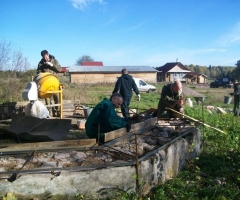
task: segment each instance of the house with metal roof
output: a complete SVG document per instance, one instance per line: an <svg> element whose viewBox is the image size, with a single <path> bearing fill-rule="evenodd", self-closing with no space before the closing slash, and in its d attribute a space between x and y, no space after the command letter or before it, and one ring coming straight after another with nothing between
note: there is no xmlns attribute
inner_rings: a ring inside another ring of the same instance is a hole
<svg viewBox="0 0 240 200"><path fill-rule="evenodd" d="M94 66L85 66L81 65L83 66L69 66L69 70L70 80L71 83L111 83L116 82L117 78L121 76L121 71L124 67L128 70L129 74L130 75L136 78L140 78L150 83L156 83L157 81L157 72L158 72L155 68L148 66L98 66L100 65Z"/></svg>
<svg viewBox="0 0 240 200"><path fill-rule="evenodd" d="M174 62L172 63L166 63L164 66L156 68L159 72L157 74L157 81L160 82L171 82L177 79L181 81L182 82L187 82L187 73L190 72L192 72L181 63L179 62Z"/></svg>

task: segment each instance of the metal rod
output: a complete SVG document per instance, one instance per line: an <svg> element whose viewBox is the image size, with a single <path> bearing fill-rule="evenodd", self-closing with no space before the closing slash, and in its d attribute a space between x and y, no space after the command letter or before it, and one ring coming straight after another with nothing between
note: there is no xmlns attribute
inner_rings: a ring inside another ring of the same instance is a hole
<svg viewBox="0 0 240 200"><path fill-rule="evenodd" d="M100 144L99 146L100 142L99 139L100 141L100 124L98 124L98 150L99 148Z"/></svg>
<svg viewBox="0 0 240 200"><path fill-rule="evenodd" d="M138 191L140 188L140 184L139 180L140 176L139 178L139 172L138 167L139 169L138 155L138 147L137 138L137 134L133 134L135 135L135 139L136 151L136 160L135 164L136 168L136 174L137 176L136 181L138 189L137 187Z"/></svg>
<svg viewBox="0 0 240 200"><path fill-rule="evenodd" d="M132 157L133 158L135 157L122 151L116 149L112 147L108 146L104 144L101 145L104 146L108 148L112 149L117 152L119 152L126 155Z"/></svg>
<svg viewBox="0 0 240 200"><path fill-rule="evenodd" d="M121 160L123 160L127 162L131 162L129 160L125 159L122 157L118 158L120 157L115 155L114 154L102 149L99 149L99 151L109 155L113 157L117 158Z"/></svg>

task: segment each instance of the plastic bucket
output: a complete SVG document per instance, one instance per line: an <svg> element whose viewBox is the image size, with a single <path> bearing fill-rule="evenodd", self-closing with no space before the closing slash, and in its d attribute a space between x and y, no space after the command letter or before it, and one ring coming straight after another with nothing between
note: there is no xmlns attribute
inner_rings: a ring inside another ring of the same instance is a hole
<svg viewBox="0 0 240 200"><path fill-rule="evenodd" d="M77 124L78 129L83 130L85 129L85 126L86 120L79 120L78 119Z"/></svg>
<svg viewBox="0 0 240 200"><path fill-rule="evenodd" d="M187 98L186 103L187 106L192 107L193 107L193 103L191 99L189 98Z"/></svg>
<svg viewBox="0 0 240 200"><path fill-rule="evenodd" d="M90 114L93 109L94 108L85 108L84 111L84 115L86 118L89 117Z"/></svg>
<svg viewBox="0 0 240 200"><path fill-rule="evenodd" d="M224 103L226 104L230 104L232 99L232 98L228 96L224 96Z"/></svg>

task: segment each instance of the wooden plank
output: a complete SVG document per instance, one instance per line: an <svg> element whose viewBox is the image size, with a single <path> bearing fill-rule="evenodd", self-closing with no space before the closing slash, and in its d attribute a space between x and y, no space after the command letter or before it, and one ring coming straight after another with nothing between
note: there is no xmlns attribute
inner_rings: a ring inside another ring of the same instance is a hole
<svg viewBox="0 0 240 200"><path fill-rule="evenodd" d="M31 143L13 144L9 144L11 145L5 144L0 146L0 154L7 152L33 151L44 150L44 151L51 150L64 150L76 148L89 148L95 145L96 143L96 139L83 139L79 140L71 140L61 141L43 142Z"/></svg>
<svg viewBox="0 0 240 200"><path fill-rule="evenodd" d="M225 132L221 130L211 126L202 122L198 120L188 116L182 113L178 112L173 109L166 107L167 110L170 110L183 116L185 117L183 118L186 118L198 123L210 128L214 129L222 133L227 134Z"/></svg>
<svg viewBox="0 0 240 200"><path fill-rule="evenodd" d="M153 118L151 118L147 120L137 123L132 125L131 128L130 132L133 132L140 129L145 128L148 126L150 126L157 123L157 117ZM106 133L105 134L104 142L105 142L115 139L124 135L127 134L126 128L122 128L120 129Z"/></svg>
<svg viewBox="0 0 240 200"><path fill-rule="evenodd" d="M223 114L227 114L227 112L223 109L224 108L216 107L219 112Z"/></svg>

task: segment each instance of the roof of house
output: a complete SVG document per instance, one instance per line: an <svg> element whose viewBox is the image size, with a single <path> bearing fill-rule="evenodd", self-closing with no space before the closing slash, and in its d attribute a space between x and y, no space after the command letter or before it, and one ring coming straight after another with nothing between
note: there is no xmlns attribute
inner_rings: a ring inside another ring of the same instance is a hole
<svg viewBox="0 0 240 200"><path fill-rule="evenodd" d="M67 72L67 68L69 67L61 67L62 69L61 73L62 72Z"/></svg>
<svg viewBox="0 0 240 200"><path fill-rule="evenodd" d="M121 73L121 70L125 68L130 72L158 72L155 68L148 66L69 66L69 72L72 73L77 73L75 72L82 73L80 72L84 73L89 72L93 73L102 72L109 73L114 72Z"/></svg>
<svg viewBox="0 0 240 200"><path fill-rule="evenodd" d="M174 62L170 63L166 63L164 66L156 68L158 70L163 72L161 73L165 73L170 71L171 72L190 72L190 70L181 63L179 62ZM180 70L171 70L175 67L178 66L180 68L182 69Z"/></svg>
<svg viewBox="0 0 240 200"><path fill-rule="evenodd" d="M103 66L103 62L82 62L81 65L84 66Z"/></svg>

